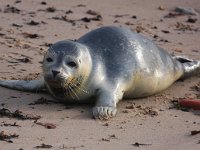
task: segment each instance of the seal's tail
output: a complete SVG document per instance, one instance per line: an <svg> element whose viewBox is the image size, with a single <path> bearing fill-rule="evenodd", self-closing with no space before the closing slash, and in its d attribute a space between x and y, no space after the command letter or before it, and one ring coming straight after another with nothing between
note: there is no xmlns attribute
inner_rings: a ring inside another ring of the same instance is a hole
<svg viewBox="0 0 200 150"><path fill-rule="evenodd" d="M200 74L200 61L193 60L182 56L173 56L173 58L177 60L182 64L184 71L184 72L181 78L179 78L183 80L191 76L197 75Z"/></svg>
<svg viewBox="0 0 200 150"><path fill-rule="evenodd" d="M22 80L0 80L0 86L12 89L23 91L28 91L35 92L43 90L45 87L43 79L39 80L32 80L28 81Z"/></svg>

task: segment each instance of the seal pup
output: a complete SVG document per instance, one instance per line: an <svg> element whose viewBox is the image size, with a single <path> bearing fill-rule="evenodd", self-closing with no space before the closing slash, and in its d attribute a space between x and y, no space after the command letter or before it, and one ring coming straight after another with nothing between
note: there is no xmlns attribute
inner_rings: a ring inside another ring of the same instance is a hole
<svg viewBox="0 0 200 150"><path fill-rule="evenodd" d="M172 56L162 49L158 47L151 41L144 37L125 28L115 27L104 27L91 31L75 41L66 40L57 42L50 47L44 57L43 64L43 79L27 81L17 80L1 80L0 85L9 88L26 91L38 91L46 88L56 99L66 102L85 102L92 101L96 103L93 109L93 116L102 120L108 119L116 115L117 110L116 105L123 98L136 98L149 96L162 91L167 88L174 82L179 79L183 79L199 73L200 71L200 61L191 60L187 58L179 56Z"/></svg>

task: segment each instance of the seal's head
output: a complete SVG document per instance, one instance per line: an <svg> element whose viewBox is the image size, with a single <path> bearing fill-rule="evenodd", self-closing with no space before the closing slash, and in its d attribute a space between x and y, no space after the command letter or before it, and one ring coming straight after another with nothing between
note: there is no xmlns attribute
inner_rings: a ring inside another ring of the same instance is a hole
<svg viewBox="0 0 200 150"><path fill-rule="evenodd" d="M92 66L92 63L90 55L87 47L82 44L76 42L70 41L61 41L52 45L47 52L44 57L43 64L43 70L45 82L50 92L57 98L61 100L75 100L79 98L78 94L85 92L82 88L87 81L88 77L89 77Z"/></svg>

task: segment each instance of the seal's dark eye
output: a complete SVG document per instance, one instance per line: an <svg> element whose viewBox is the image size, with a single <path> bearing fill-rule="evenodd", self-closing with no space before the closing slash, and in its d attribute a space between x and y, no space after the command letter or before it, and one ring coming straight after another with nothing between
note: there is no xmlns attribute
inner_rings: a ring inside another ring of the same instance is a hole
<svg viewBox="0 0 200 150"><path fill-rule="evenodd" d="M53 62L53 59L49 57L49 58L46 59L47 62Z"/></svg>
<svg viewBox="0 0 200 150"><path fill-rule="evenodd" d="M77 67L77 64L73 61L71 61L67 63L68 66L73 67Z"/></svg>

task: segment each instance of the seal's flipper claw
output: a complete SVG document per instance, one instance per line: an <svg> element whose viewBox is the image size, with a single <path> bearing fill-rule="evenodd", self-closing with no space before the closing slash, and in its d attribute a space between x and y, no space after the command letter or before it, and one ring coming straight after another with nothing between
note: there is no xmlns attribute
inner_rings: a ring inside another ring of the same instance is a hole
<svg viewBox="0 0 200 150"><path fill-rule="evenodd" d="M36 92L41 91L45 89L45 84L43 79L39 79L41 80L32 80L28 81L22 80L0 80L0 86L12 89L23 91L27 91Z"/></svg>
<svg viewBox="0 0 200 150"><path fill-rule="evenodd" d="M95 119L106 120L107 120L115 116L117 112L117 111L116 107L107 107L101 106L97 106L93 108L93 115Z"/></svg>

